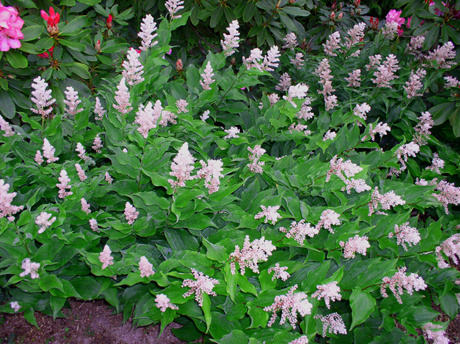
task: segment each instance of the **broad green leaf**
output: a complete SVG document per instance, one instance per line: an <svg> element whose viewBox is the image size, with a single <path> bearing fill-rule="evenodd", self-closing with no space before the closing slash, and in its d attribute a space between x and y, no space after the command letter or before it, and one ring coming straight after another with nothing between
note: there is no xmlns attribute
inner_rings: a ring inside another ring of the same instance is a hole
<svg viewBox="0 0 460 344"><path fill-rule="evenodd" d="M352 293L350 297L350 306L352 310L352 322L350 330L367 320L372 313L375 309L376 305L376 300L369 292L361 290L360 288L355 288Z"/></svg>
<svg viewBox="0 0 460 344"><path fill-rule="evenodd" d="M22 68L26 68L28 65L28 61L26 57L18 51L16 50L9 50L6 54L5 53L7 60L12 67L21 69Z"/></svg>
<svg viewBox="0 0 460 344"><path fill-rule="evenodd" d="M22 34L23 32L24 37L21 42L27 42L33 40L37 38L42 34L43 30L43 26L41 25L33 25L22 29Z"/></svg>
<svg viewBox="0 0 460 344"><path fill-rule="evenodd" d="M268 320L268 313L261 308L254 305L248 304L249 311L248 312L249 317L250 316L251 320L251 324L248 328L256 328L260 326L260 327L265 328L267 324Z"/></svg>
<svg viewBox="0 0 460 344"><path fill-rule="evenodd" d="M203 301L202 308L204 315L207 328L206 332L208 332L211 325L212 320L211 311L211 301L209 295L205 293L203 293L202 298L203 296Z"/></svg>
<svg viewBox="0 0 460 344"><path fill-rule="evenodd" d="M87 16L79 16L72 20L67 24L60 30L60 35L64 36L68 36L77 35L83 27L87 26L91 23L91 19Z"/></svg>

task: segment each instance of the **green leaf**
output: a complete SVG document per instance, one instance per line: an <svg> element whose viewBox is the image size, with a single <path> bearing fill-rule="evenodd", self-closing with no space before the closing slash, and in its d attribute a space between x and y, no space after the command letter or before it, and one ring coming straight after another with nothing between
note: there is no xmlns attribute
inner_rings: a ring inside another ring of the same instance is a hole
<svg viewBox="0 0 460 344"><path fill-rule="evenodd" d="M368 291L363 291L358 287L353 289L352 293L350 297L350 306L352 310L352 322L350 330L352 330L356 326L366 321L376 308L376 300Z"/></svg>
<svg viewBox="0 0 460 344"><path fill-rule="evenodd" d="M203 236L202 240L203 243L207 249L206 257L212 260L217 261L221 263L226 263L224 262L228 259L228 255L224 246L216 245L210 242L205 238Z"/></svg>
<svg viewBox="0 0 460 344"><path fill-rule="evenodd" d="M64 26L60 32L61 37L62 36L70 36L79 34L81 29L84 27L89 25L91 21L88 16L86 16L82 15L77 17Z"/></svg>
<svg viewBox="0 0 460 344"><path fill-rule="evenodd" d="M1 103L0 110L1 112L6 118L11 119L15 116L16 112L16 107L9 93L3 90L0 90L0 105Z"/></svg>
<svg viewBox="0 0 460 344"><path fill-rule="evenodd" d="M37 8L37 7L34 1L30 0L15 0L15 4L16 4L25 8Z"/></svg>
<svg viewBox="0 0 460 344"><path fill-rule="evenodd" d="M35 43L35 47L38 51L42 52L47 51L52 47L54 43L54 39L51 37L44 37L37 42Z"/></svg>
<svg viewBox="0 0 460 344"><path fill-rule="evenodd" d="M22 34L23 32L24 37L21 42L27 42L33 40L37 38L42 34L43 30L43 26L41 25L33 25L22 29Z"/></svg>
<svg viewBox="0 0 460 344"><path fill-rule="evenodd" d="M16 50L8 50L10 51L6 52L6 57L9 63L13 68L17 68L22 69L20 68L25 68L28 66L28 62L27 58L18 51Z"/></svg>
<svg viewBox="0 0 460 344"><path fill-rule="evenodd" d="M219 341L220 344L247 344L249 339L247 335L242 331L237 329L234 329L228 334L223 337Z"/></svg>
<svg viewBox="0 0 460 344"><path fill-rule="evenodd" d="M208 227L217 227L213 221L206 215L201 213L197 213L185 220L181 221L180 221L173 226L175 228L182 228L198 230L202 230Z"/></svg>
<svg viewBox="0 0 460 344"><path fill-rule="evenodd" d="M66 46L72 49L72 50L81 52L85 51L86 47L86 45L79 42L74 41L70 40L62 39L59 42L64 46ZM72 66L71 64L70 66Z"/></svg>
<svg viewBox="0 0 460 344"><path fill-rule="evenodd" d="M231 271L229 264L227 263L224 268L224 277L226 284L226 290L232 301L235 302L236 294L237 278L239 277L235 274L232 274Z"/></svg>
<svg viewBox="0 0 460 344"><path fill-rule="evenodd" d="M247 328L256 328L260 326L260 327L265 328L267 324L268 320L268 313L263 310L263 309L258 307L254 305L248 304L249 311L248 312L249 317L250 315L251 321L251 325Z"/></svg>
<svg viewBox="0 0 460 344"><path fill-rule="evenodd" d="M31 307L25 311L23 315L26 320L33 325L38 328L39 328L35 317L34 314L34 309Z"/></svg>
<svg viewBox="0 0 460 344"><path fill-rule="evenodd" d="M420 327L429 322L433 321L434 318L439 315L439 312L434 311L431 307L417 306L412 306L408 307L405 307L398 316L399 319L406 319L408 323L415 326Z"/></svg>
<svg viewBox="0 0 460 344"><path fill-rule="evenodd" d="M63 286L62 282L58 279L56 275L52 274L50 274L40 278L38 282L39 285L42 290L47 291L53 288L59 289L59 290L63 291Z"/></svg>
<svg viewBox="0 0 460 344"><path fill-rule="evenodd" d="M79 0L80 3L85 4L89 6L93 6L101 2L101 0Z"/></svg>
<svg viewBox="0 0 460 344"><path fill-rule="evenodd" d="M209 329L211 325L212 320L211 311L211 302L208 294L204 293L203 294L203 300L202 309L204 314L206 325L207 327L206 332L209 332Z"/></svg>
<svg viewBox="0 0 460 344"><path fill-rule="evenodd" d="M247 278L243 275L241 275L237 273L237 282L243 292L248 293L250 293L257 297L257 291L253 284L251 284Z"/></svg>

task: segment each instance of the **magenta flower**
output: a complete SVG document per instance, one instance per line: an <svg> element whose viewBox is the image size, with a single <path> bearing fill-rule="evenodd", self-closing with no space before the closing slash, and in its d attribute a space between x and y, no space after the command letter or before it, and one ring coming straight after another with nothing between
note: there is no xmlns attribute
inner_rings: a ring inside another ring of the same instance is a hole
<svg viewBox="0 0 460 344"><path fill-rule="evenodd" d="M21 44L19 40L25 38L21 31L24 21L20 18L16 9L11 6L4 7L0 2L0 51L7 51L11 48L16 49L21 47Z"/></svg>
<svg viewBox="0 0 460 344"><path fill-rule="evenodd" d="M47 22L47 29L48 33L52 36L56 36L59 32L58 24L60 20L60 14L54 11L54 10L51 6L49 9L49 14L47 13L43 10L41 10L40 14L43 19Z"/></svg>

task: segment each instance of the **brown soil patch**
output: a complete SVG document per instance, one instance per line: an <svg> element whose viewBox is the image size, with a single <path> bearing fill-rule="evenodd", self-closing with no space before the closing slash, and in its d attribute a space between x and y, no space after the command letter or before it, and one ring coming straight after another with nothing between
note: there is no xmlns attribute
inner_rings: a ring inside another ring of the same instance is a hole
<svg viewBox="0 0 460 344"><path fill-rule="evenodd" d="M135 328L130 320L124 324L122 314L113 314L113 310L109 308L103 300L91 301L78 301L70 299L71 308L66 308L61 311L67 317L54 320L50 317L36 311L35 315L39 329L27 322L21 314L0 314L0 344L7 344L134 344L180 344L185 343L174 336L170 329L182 326L176 323L169 324L158 339L159 325Z"/></svg>

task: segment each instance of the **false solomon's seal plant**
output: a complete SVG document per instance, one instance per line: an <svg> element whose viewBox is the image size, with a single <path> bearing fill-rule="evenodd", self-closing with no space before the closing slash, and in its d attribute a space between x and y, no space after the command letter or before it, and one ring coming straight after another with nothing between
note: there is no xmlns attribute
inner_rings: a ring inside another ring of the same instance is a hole
<svg viewBox="0 0 460 344"><path fill-rule="evenodd" d="M173 320L184 325L175 335L189 342L201 337L217 343L292 343L324 342L335 343L423 343L425 338L443 340L448 322L436 322L435 304L452 319L457 315L460 274L456 269L460 257L459 220L458 154L431 135L433 120L421 96L429 91L430 82L444 82L453 66L454 48L450 41L421 58L409 53L418 48L413 41L394 43L389 29L368 33L364 22L347 32L332 33L321 56L309 56L297 47L296 36L291 33L283 47L272 46L267 52L256 48L243 57L238 52L240 40L237 21L232 22L221 40L222 52L208 55L200 65L189 65L177 71L162 58L169 49L170 32L185 24L190 13L175 12L157 24L150 15L145 16L139 36L143 45L132 47L117 79L108 81L94 99L79 99L78 92L68 87L64 109L53 107L53 95L39 76L34 80L31 112L20 113L24 126L12 126L2 119L0 172L0 282L10 300L0 308L1 312L23 312L26 319L35 325L35 310L58 318L71 297L83 300L105 299L114 309L141 326L160 322L162 329Z"/></svg>

